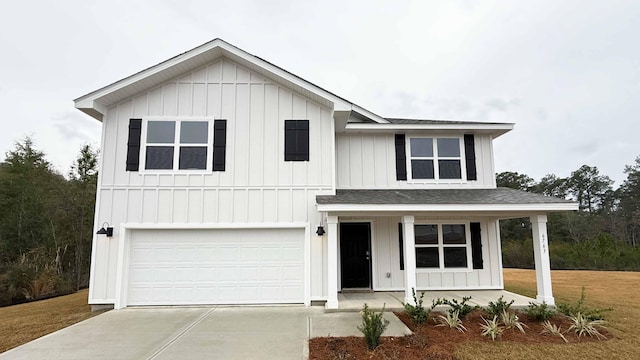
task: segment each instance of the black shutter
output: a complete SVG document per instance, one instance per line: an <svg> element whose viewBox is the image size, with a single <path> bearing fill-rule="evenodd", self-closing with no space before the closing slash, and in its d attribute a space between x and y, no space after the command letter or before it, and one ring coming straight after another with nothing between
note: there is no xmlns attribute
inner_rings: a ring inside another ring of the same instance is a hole
<svg viewBox="0 0 640 360"><path fill-rule="evenodd" d="M399 242L399 252L400 266L400 270L404 270L404 255L403 234L403 224L399 222L398 226Z"/></svg>
<svg viewBox="0 0 640 360"><path fill-rule="evenodd" d="M309 161L309 120L285 120L285 161Z"/></svg>
<svg viewBox="0 0 640 360"><path fill-rule="evenodd" d="M226 131L227 127L226 120L214 120L214 133L213 156L213 171L225 171L226 144Z"/></svg>
<svg viewBox="0 0 640 360"><path fill-rule="evenodd" d="M471 239L472 255L473 269L483 269L482 247L480 223L473 222L475 223L470 223L470 231Z"/></svg>
<svg viewBox="0 0 640 360"><path fill-rule="evenodd" d="M467 180L477 180L477 175L475 153L475 149L474 134L465 134L464 137L465 156L466 164Z"/></svg>
<svg viewBox="0 0 640 360"><path fill-rule="evenodd" d="M139 169L140 146L141 136L141 131L142 119L130 119L129 126L129 130L127 146L126 171L138 171Z"/></svg>
<svg viewBox="0 0 640 360"><path fill-rule="evenodd" d="M405 134L395 134L395 143L396 165L396 176L397 180L402 181L406 181L407 179L406 149L405 148Z"/></svg>

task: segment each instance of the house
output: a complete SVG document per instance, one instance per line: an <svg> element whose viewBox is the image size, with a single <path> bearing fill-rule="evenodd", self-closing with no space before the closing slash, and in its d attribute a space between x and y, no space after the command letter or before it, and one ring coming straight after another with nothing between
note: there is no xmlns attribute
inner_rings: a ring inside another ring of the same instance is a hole
<svg viewBox="0 0 640 360"><path fill-rule="evenodd" d="M119 308L136 305L249 304L325 302L326 308L338 307L338 293L344 289L366 289L374 291L405 291L407 301L411 301L411 289L503 289L499 219L531 217L538 291L537 300L553 304L546 226L546 212L578 209L574 202L496 187L492 141L512 129L514 124L384 118L218 38L205 44L76 99L75 107L102 123L101 157L95 220L97 233L93 239L89 304Z"/></svg>

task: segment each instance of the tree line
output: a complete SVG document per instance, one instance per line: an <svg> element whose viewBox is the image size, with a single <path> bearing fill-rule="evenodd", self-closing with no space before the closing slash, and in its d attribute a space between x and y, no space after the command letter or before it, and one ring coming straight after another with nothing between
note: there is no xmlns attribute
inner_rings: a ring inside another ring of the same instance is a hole
<svg viewBox="0 0 640 360"><path fill-rule="evenodd" d="M527 175L516 172L504 172L496 174L497 185L530 192L576 201L579 207L579 212L548 213L548 235L552 269L636 270L640 270L640 159L640 155L632 165L625 166L624 173L627 177L619 187L614 188L611 178L600 173L597 167L585 165L572 172L569 177L562 178L550 173L537 182ZM528 218L503 220L500 222L502 243L503 263L505 267L533 268L534 263L530 224Z"/></svg>
<svg viewBox="0 0 640 360"><path fill-rule="evenodd" d="M98 166L98 151L88 145L83 146L66 176L56 171L43 153L37 149L30 137L15 143L15 148L7 152L5 158L0 164L0 306L18 303L73 292L88 286Z"/></svg>

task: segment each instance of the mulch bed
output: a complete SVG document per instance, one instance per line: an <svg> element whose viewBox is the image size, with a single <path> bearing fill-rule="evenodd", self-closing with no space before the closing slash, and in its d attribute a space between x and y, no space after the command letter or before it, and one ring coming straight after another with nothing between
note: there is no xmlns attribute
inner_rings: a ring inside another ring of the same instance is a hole
<svg viewBox="0 0 640 360"><path fill-rule="evenodd" d="M492 342L491 338L481 336L481 330L482 317L489 318L482 310L475 310L462 321L467 330L463 333L455 329L436 325L432 319L437 317L438 313L432 313L429 322L418 326L414 325L409 316L403 312L395 312L396 316L412 330L415 334L401 337L382 337L380 346L372 351L368 350L362 337L330 337L314 338L309 341L309 359L313 360L336 359L419 359L452 360L457 346L462 343L474 341L479 342ZM524 335L517 329L505 330L502 336L497 341L527 344L553 343L564 344L561 338L547 334L540 334L543 328L541 323L529 320L526 314L519 314L520 321L528 326ZM565 334L566 339L571 343L599 341L596 337L579 337L572 332ZM565 331L570 327L569 319L557 314L551 321ZM600 328L602 334L610 340L611 334L604 329Z"/></svg>

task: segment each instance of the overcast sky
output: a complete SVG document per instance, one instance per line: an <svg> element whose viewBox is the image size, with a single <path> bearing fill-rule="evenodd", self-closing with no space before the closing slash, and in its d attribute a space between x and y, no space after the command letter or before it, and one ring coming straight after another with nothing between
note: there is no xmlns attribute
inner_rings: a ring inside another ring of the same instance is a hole
<svg viewBox="0 0 640 360"><path fill-rule="evenodd" d="M390 117L513 122L516 128L495 141L496 170L524 172L538 180L548 172L565 177L583 164L596 166L619 185L625 177L622 170L640 154L640 1L346 1L257 0L203 1L172 0L42 1L13 1L3 5L0 20L0 104L3 125L0 134L0 153L12 149L15 141L30 135L59 171L66 173L83 143L98 144L101 123L74 109L73 99L218 37L269 61L382 116Z"/></svg>

